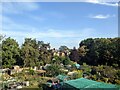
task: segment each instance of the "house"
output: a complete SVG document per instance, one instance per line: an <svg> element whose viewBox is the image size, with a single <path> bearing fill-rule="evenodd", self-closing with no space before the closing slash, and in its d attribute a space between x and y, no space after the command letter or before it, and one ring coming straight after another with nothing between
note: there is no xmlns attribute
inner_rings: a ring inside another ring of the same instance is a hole
<svg viewBox="0 0 120 90"><path fill-rule="evenodd" d="M53 52L53 56L68 56L70 53L68 50L62 51L57 50L53 49L52 52Z"/></svg>

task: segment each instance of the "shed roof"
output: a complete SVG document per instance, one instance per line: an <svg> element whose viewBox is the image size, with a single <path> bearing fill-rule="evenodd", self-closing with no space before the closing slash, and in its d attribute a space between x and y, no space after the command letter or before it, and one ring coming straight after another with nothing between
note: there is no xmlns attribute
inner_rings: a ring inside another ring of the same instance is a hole
<svg viewBox="0 0 120 90"><path fill-rule="evenodd" d="M68 78L68 76L60 75L59 74L56 78L63 81Z"/></svg>
<svg viewBox="0 0 120 90"><path fill-rule="evenodd" d="M37 72L42 73L46 73L46 71L44 70L36 70Z"/></svg>

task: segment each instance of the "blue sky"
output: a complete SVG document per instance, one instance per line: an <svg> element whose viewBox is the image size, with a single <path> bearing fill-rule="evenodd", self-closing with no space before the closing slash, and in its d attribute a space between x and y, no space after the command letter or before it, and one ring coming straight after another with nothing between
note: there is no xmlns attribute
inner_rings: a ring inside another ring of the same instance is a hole
<svg viewBox="0 0 120 90"><path fill-rule="evenodd" d="M1 32L7 36L5 37L11 37L17 40L20 45L24 42L24 38L27 37L35 38L38 40L43 41L47 43L48 41L51 45L51 47L59 48L61 45L65 45L69 47L69 48L78 47L80 41L89 38L99 38L103 37L104 38L117 37L118 35L118 22L117 24L118 16L118 8L116 3L110 3L90 2L73 2L75 3L69 2L20 2L4 2L6 3L2 3L2 30Z"/></svg>

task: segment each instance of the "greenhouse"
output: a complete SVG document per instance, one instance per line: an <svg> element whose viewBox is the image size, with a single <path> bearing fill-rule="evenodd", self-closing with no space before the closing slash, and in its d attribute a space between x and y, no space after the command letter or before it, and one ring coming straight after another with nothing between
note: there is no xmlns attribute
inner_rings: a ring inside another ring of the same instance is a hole
<svg viewBox="0 0 120 90"><path fill-rule="evenodd" d="M104 83L103 82L99 82L91 80L90 80L83 78L78 78L80 79L70 80L65 82L63 86L63 90L120 90L116 85Z"/></svg>

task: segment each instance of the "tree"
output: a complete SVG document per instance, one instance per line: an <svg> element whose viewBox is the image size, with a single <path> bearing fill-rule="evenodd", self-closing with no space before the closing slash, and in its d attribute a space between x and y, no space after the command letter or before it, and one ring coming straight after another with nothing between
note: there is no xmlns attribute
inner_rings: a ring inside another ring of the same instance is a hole
<svg viewBox="0 0 120 90"><path fill-rule="evenodd" d="M27 38L26 37L24 44L22 46L21 51L21 55L24 62L24 66L28 67L37 66L38 66L39 61L38 60L39 55L38 44L36 40L35 39Z"/></svg>
<svg viewBox="0 0 120 90"><path fill-rule="evenodd" d="M69 56L70 60L77 62L79 61L79 54L76 48L74 47Z"/></svg>
<svg viewBox="0 0 120 90"><path fill-rule="evenodd" d="M54 57L53 55L52 63L55 64L60 65L62 62L62 58L59 56L55 55Z"/></svg>
<svg viewBox="0 0 120 90"><path fill-rule="evenodd" d="M43 62L44 64L49 63L51 62L52 56L52 51L50 49L50 43L47 43L47 44L42 41L38 41L39 53L39 62Z"/></svg>
<svg viewBox="0 0 120 90"><path fill-rule="evenodd" d="M82 46L78 48L78 52L80 56L80 57L84 57L87 53L87 51L89 51L85 45Z"/></svg>
<svg viewBox="0 0 120 90"><path fill-rule="evenodd" d="M120 47L119 42L120 44L120 38L99 38L91 39L93 38L88 38L88 39L81 41L79 49L78 49L80 57L82 56L82 61L85 62L90 65L100 65L98 64L103 65L107 65L111 66L111 65L115 67L120 66L120 61L119 57L120 58L118 54L120 52L120 48L118 47ZM82 47L86 46L85 47L85 48ZM85 51L88 50L87 52Z"/></svg>
<svg viewBox="0 0 120 90"><path fill-rule="evenodd" d="M70 49L66 46L60 46L59 49L59 51L64 52Z"/></svg>
<svg viewBox="0 0 120 90"><path fill-rule="evenodd" d="M2 56L2 63L3 67L12 67L12 65L15 65L18 58L19 60L20 56L20 51L18 43L13 39L9 37L9 38L6 39L2 41L2 51L3 49Z"/></svg>
<svg viewBox="0 0 120 90"><path fill-rule="evenodd" d="M79 63L82 64L84 62L84 58L89 50L88 48L87 50L87 46L84 45L80 47L79 46L78 51L80 59Z"/></svg>
<svg viewBox="0 0 120 90"><path fill-rule="evenodd" d="M63 63L64 65L68 65L71 64L70 59L69 57L63 57Z"/></svg>

